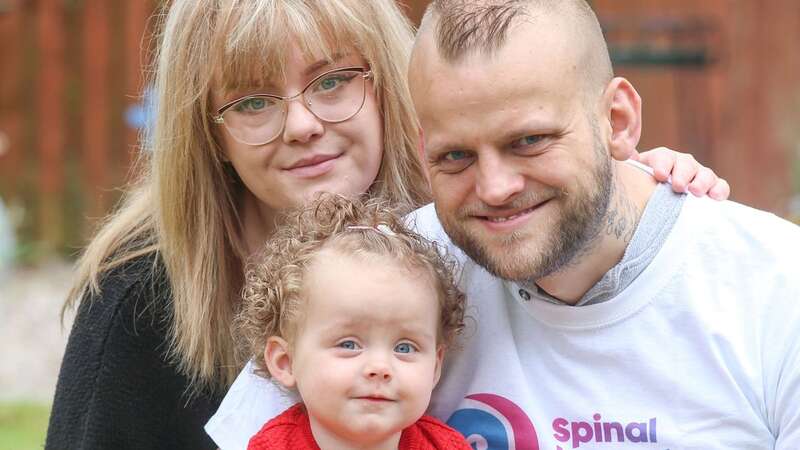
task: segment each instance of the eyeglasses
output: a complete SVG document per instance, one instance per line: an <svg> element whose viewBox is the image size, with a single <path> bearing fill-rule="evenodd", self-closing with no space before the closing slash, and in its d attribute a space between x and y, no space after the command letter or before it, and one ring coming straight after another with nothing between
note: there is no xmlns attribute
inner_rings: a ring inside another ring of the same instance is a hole
<svg viewBox="0 0 800 450"><path fill-rule="evenodd" d="M277 138L283 131L290 101L300 98L308 110L317 118L327 123L338 123L350 119L360 111L364 103L366 88L366 79L372 78L372 73L369 69L358 67L349 67L328 71L315 78L298 94L287 97L269 94L256 94L234 100L217 109L217 114L211 116L212 121L218 124L223 124L234 139L243 144L256 146L266 144Z"/></svg>

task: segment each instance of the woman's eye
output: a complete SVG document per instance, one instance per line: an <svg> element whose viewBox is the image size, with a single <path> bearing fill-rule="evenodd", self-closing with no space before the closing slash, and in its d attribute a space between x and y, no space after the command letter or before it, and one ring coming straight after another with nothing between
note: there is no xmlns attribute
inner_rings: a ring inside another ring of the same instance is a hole
<svg viewBox="0 0 800 450"><path fill-rule="evenodd" d="M355 341L351 340L346 340L337 344L338 347L341 348L348 350L354 350L358 349L358 345Z"/></svg>
<svg viewBox="0 0 800 450"><path fill-rule="evenodd" d="M316 86L315 91L320 91L324 92L333 90L341 87L352 79L352 76L348 76L344 74L332 74L332 75L325 77L317 82Z"/></svg>
<svg viewBox="0 0 800 450"><path fill-rule="evenodd" d="M274 105L274 101L261 97L254 97L250 98L247 98L237 103L233 108L235 110L239 112L249 113L259 112L269 107Z"/></svg>
<svg viewBox="0 0 800 450"><path fill-rule="evenodd" d="M512 146L517 147L522 147L534 145L540 142L545 137L541 135L529 135L524 137L523 137L514 142Z"/></svg>
<svg viewBox="0 0 800 450"><path fill-rule="evenodd" d="M335 88L339 84L340 80L337 78L330 77L332 78L326 78L322 80L321 79L320 85L319 85L322 90L330 90Z"/></svg>
<svg viewBox="0 0 800 450"><path fill-rule="evenodd" d="M416 351L416 349L412 344L408 343L401 343L396 345L394 350L396 353L407 354L412 353Z"/></svg>

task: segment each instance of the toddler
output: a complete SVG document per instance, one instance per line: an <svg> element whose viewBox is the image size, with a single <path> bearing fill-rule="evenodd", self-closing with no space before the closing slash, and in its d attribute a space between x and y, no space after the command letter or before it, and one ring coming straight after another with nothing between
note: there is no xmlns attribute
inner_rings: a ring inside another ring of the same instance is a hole
<svg viewBox="0 0 800 450"><path fill-rule="evenodd" d="M249 443L248 449L470 449L463 436L440 421L424 414L440 374L444 352L463 326L464 298L455 285L450 264L443 260L436 246L407 229L399 216L388 210L385 203L352 201L339 196L326 195L288 218L247 272L241 313L236 318L236 331L243 357L252 358L258 373L298 393L302 401L265 424Z"/></svg>

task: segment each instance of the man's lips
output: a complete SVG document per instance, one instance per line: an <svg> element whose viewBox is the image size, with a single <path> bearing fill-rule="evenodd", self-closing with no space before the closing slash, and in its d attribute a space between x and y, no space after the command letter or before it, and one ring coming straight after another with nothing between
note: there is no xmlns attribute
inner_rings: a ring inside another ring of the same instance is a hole
<svg viewBox="0 0 800 450"><path fill-rule="evenodd" d="M483 214L471 214L471 217L477 219L487 227L492 230L501 232L514 230L532 217L534 212L550 201L550 198L527 207L511 209L503 211L499 211L483 212Z"/></svg>
<svg viewBox="0 0 800 450"><path fill-rule="evenodd" d="M532 206L522 209L513 209L505 211L499 211L486 214L472 214L473 217L493 223L502 223L518 219L531 213L549 201L549 199L540 202Z"/></svg>

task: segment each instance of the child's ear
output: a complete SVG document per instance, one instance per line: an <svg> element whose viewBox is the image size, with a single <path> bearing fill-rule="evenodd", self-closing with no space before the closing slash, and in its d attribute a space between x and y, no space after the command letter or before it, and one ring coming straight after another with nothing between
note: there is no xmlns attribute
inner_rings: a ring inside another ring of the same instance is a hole
<svg viewBox="0 0 800 450"><path fill-rule="evenodd" d="M441 345L437 347L436 357L436 361L434 377L434 386L438 383L439 379L440 379L443 361L444 351L445 353L445 346Z"/></svg>
<svg viewBox="0 0 800 450"><path fill-rule="evenodd" d="M267 341L264 352L264 356L267 368L271 377L289 389L295 386L296 381L293 375L291 355L289 351L290 347L287 341L280 337L272 336Z"/></svg>

